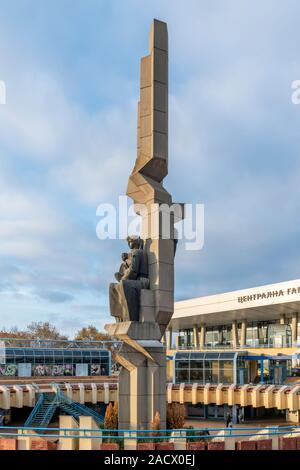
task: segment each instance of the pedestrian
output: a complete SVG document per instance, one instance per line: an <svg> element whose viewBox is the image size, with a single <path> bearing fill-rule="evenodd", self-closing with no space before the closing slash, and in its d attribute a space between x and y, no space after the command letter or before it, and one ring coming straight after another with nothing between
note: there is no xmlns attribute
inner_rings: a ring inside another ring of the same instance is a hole
<svg viewBox="0 0 300 470"><path fill-rule="evenodd" d="M228 412L226 418L226 428L228 428L230 423L232 423L232 417L230 412Z"/></svg>

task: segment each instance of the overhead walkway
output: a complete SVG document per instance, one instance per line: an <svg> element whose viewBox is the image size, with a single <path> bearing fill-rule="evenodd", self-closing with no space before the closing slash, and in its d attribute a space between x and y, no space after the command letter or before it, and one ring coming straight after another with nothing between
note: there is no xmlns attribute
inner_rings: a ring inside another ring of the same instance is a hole
<svg viewBox="0 0 300 470"><path fill-rule="evenodd" d="M62 412L77 418L80 416L89 416L93 418L97 424L101 426L104 421L104 416L96 412L90 408L82 404L77 403L70 398L63 394L58 387L54 392L44 393L40 393L38 400L34 408L25 423L25 427L47 427L50 423L55 413L59 408Z"/></svg>

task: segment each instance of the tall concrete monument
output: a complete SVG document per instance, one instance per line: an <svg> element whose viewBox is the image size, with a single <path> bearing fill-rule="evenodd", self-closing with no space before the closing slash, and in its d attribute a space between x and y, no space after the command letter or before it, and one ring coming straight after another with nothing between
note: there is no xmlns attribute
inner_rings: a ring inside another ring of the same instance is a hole
<svg viewBox="0 0 300 470"><path fill-rule="evenodd" d="M140 84L140 100L138 104L137 145L137 158L128 182L127 195L134 200L136 214L140 214L142 221L142 236L129 236L127 240L131 252L122 254L122 262L119 270L115 275L117 282L110 285L109 297L111 314L116 318L116 323L105 326L109 334L123 341L123 345L116 359L122 367L119 378L119 429L149 429L155 414L159 412L161 419L161 429L166 427L166 361L164 345L161 341L173 313L174 305L174 259L176 248L176 231L173 224L183 217L182 211L183 205L173 205L172 198L163 185L163 180L168 172L168 35L166 23L154 19L150 30L149 55L141 59Z"/></svg>

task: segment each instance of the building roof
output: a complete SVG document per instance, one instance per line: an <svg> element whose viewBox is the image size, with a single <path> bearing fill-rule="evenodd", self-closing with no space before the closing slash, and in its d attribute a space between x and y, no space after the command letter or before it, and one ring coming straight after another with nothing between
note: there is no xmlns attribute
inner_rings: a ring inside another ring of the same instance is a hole
<svg viewBox="0 0 300 470"><path fill-rule="evenodd" d="M174 330L179 329L192 328L194 324L198 325L202 323L208 325L215 325L228 324L235 320L239 321L245 319L252 321L274 320L279 318L282 313L289 317L295 312L300 311L300 279L294 280L245 289L230 292L207 296L176 302L173 316L170 325Z"/></svg>

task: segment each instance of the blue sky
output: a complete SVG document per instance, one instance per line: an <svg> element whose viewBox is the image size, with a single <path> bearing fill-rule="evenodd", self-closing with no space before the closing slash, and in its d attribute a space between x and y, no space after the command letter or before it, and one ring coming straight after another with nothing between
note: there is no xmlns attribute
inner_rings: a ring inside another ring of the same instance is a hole
<svg viewBox="0 0 300 470"><path fill-rule="evenodd" d="M176 261L176 298L181 299L300 277L299 223L300 163L300 107L291 103L291 82L300 78L299 29L300 4L296 1L210 1L64 0L0 0L0 79L5 81L7 89L7 104L0 106L0 327L23 326L34 320L49 321L71 336L81 327L92 323L101 328L109 320L107 290L126 244L116 241L99 241L96 236L96 207L103 202L113 202L126 191L127 180L135 159L136 125L136 104L139 93L139 59L147 53L149 24L154 17L168 22L170 51L170 113L169 120L170 160L169 175L165 183L175 200L205 204L205 245L200 252L189 252L179 245Z"/></svg>

